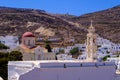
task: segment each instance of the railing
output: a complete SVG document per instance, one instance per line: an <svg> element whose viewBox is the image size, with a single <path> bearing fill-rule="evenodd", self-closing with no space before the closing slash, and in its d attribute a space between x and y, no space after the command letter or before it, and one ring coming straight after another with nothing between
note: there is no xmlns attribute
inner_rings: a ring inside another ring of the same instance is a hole
<svg viewBox="0 0 120 80"><path fill-rule="evenodd" d="M70 68L81 67L94 67L99 68L101 66L115 66L112 62L111 64L107 63L97 63L99 64L95 63L52 63L54 64L47 63L43 63L39 65L41 66L39 67L44 68L68 68L72 67ZM67 67L64 67L65 66Z"/></svg>

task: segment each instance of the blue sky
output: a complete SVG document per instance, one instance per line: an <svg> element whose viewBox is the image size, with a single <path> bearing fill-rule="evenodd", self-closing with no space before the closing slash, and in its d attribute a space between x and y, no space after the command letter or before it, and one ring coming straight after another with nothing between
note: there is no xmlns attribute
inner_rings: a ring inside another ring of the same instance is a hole
<svg viewBox="0 0 120 80"><path fill-rule="evenodd" d="M63 14L68 13L73 15L77 15L78 16L82 14L93 12L102 10L107 9L120 4L120 0L0 0L0 6L12 7L19 8L28 8L39 9L44 10L50 13L59 13Z"/></svg>

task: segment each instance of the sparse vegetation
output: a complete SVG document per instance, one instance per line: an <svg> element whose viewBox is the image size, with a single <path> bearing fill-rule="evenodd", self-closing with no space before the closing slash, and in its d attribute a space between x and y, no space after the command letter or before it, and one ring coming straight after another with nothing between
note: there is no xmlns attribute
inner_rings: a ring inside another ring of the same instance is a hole
<svg viewBox="0 0 120 80"><path fill-rule="evenodd" d="M8 49L10 48L4 45L5 44L0 43L0 50L3 49Z"/></svg>
<svg viewBox="0 0 120 80"><path fill-rule="evenodd" d="M78 53L78 47L76 47L71 50L70 51L71 54L74 55L77 53Z"/></svg>
<svg viewBox="0 0 120 80"><path fill-rule="evenodd" d="M46 45L47 44L50 44L52 42L48 40L45 40Z"/></svg>
<svg viewBox="0 0 120 80"><path fill-rule="evenodd" d="M106 61L108 57L111 57L108 55L102 58L104 59L101 60Z"/></svg>
<svg viewBox="0 0 120 80"><path fill-rule="evenodd" d="M83 15L78 17L78 16L71 15L67 13L68 14L46 14L48 13L42 10L26 9L10 8L0 7L0 23L1 21L0 30L0 35L4 35L13 34L20 36L25 32L28 31L34 32L42 26L43 27L46 29L51 29L55 35L56 36L62 37L66 37L67 33L70 32L70 35L75 38L76 41L74 42L79 43L84 43L86 38L87 28L88 28L90 24L90 20L92 19L94 21L93 24L96 29L96 31L101 37L106 38L116 43L120 43L120 26L119 28L120 22L119 24L120 20L119 14L120 6L119 6L106 10L97 12ZM25 26L29 24L27 23L32 23L33 25L28 26L30 27ZM47 33L44 34L48 34L48 31Z"/></svg>
<svg viewBox="0 0 120 80"><path fill-rule="evenodd" d="M64 49L60 49L59 52L61 54L65 53Z"/></svg>
<svg viewBox="0 0 120 80"><path fill-rule="evenodd" d="M50 44L46 44L45 48L46 48L48 52L52 52L52 50Z"/></svg>

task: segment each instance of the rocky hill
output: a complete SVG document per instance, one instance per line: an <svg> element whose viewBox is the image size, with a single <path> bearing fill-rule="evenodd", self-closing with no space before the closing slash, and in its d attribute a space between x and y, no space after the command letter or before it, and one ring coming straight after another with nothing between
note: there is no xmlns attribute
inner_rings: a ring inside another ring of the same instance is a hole
<svg viewBox="0 0 120 80"><path fill-rule="evenodd" d="M44 11L44 10L26 9L16 8L0 7L0 35L17 35L21 36L24 32L29 31L35 32L39 32L44 35L51 36L56 35L54 36L64 37L68 37L68 35L72 36L73 37L78 41L76 42L84 42L86 38L87 28L88 28L90 24L90 20L92 20L94 21L93 24L96 29L96 31L100 36L104 37L113 41L113 42L120 43L120 6L116 6L116 7L102 11L92 13L83 15L78 17L76 16L71 15L67 14L66 15L58 14L50 14Z"/></svg>
<svg viewBox="0 0 120 80"><path fill-rule="evenodd" d="M64 37L67 37L68 33L72 36L77 36L76 39L81 37L82 36L82 32L85 33L82 29L79 28L74 26L75 25L70 24L66 21L61 18L57 17L53 15L51 15L46 12L42 10L27 9L11 8L4 7L0 7L0 35L9 35L7 34L12 35L17 35L21 36L24 32L29 31L33 32L38 31L36 32L43 31L40 33L43 33L46 35L51 36L51 35L48 34L49 30L51 34L51 31L53 36L53 34L60 37L66 36ZM46 33L44 33L44 29L46 31L48 32ZM42 27L43 30L41 30L38 29L41 29Z"/></svg>
<svg viewBox="0 0 120 80"><path fill-rule="evenodd" d="M93 20L93 25L96 29L96 33L97 33L102 37L106 38L116 43L120 43L120 5L106 10L96 12L83 15L82 15L78 17L74 17L70 19L66 18L68 20L74 22L83 26L84 26L85 30L86 29L89 27L90 21L91 20Z"/></svg>

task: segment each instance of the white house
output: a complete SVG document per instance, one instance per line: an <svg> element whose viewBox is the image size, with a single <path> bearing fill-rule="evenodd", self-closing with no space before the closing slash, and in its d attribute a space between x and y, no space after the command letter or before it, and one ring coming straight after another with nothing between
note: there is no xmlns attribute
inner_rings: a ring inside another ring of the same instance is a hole
<svg viewBox="0 0 120 80"><path fill-rule="evenodd" d="M111 46L111 52L115 53L116 52L120 52L120 44L114 44L116 45Z"/></svg>
<svg viewBox="0 0 120 80"><path fill-rule="evenodd" d="M86 44L76 44L73 46L78 47L79 51L81 50L85 51L86 49Z"/></svg>
<svg viewBox="0 0 120 80"><path fill-rule="evenodd" d="M98 37L97 40L97 44L100 45L110 45L115 44L110 41L110 40L102 38L103 37Z"/></svg>
<svg viewBox="0 0 120 80"><path fill-rule="evenodd" d="M3 37L5 36L2 36L0 38L0 43L2 43L9 47L11 48L9 49L15 49L18 45L19 47L19 41L18 36L8 36L10 35Z"/></svg>
<svg viewBox="0 0 120 80"><path fill-rule="evenodd" d="M118 69L120 72L120 56L118 57L113 57L107 58L107 61L110 62L114 62L117 67L117 71Z"/></svg>
<svg viewBox="0 0 120 80"><path fill-rule="evenodd" d="M72 58L72 55L64 54L58 54L57 56L57 60L74 60L74 58Z"/></svg>
<svg viewBox="0 0 120 80"><path fill-rule="evenodd" d="M60 49L61 48L53 48L52 51L54 53L59 53Z"/></svg>

